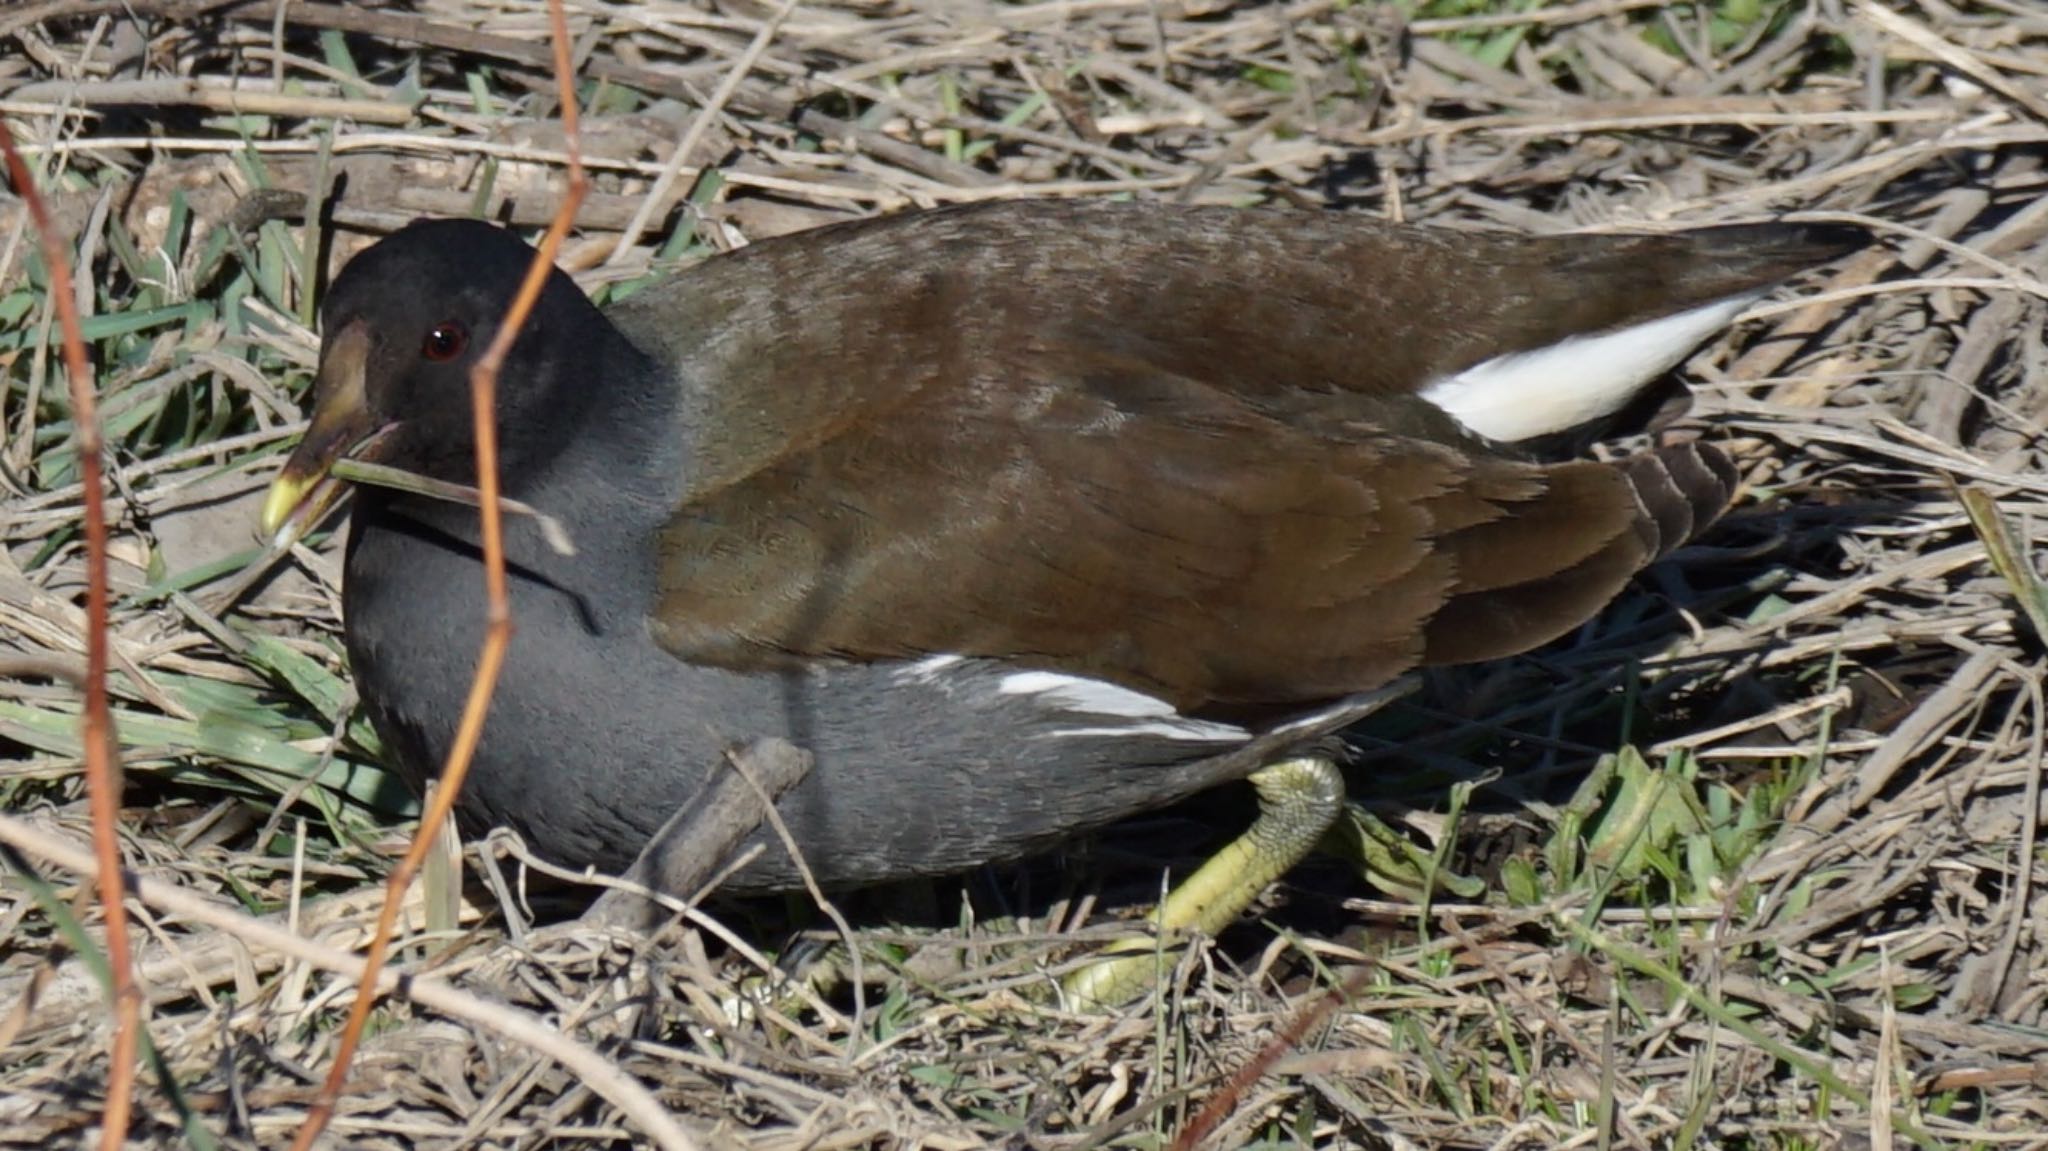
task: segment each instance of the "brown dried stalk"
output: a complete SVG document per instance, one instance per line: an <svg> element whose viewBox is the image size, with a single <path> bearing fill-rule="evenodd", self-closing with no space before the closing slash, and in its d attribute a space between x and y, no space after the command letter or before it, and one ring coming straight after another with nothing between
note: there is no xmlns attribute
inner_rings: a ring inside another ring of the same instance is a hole
<svg viewBox="0 0 2048 1151"><path fill-rule="evenodd" d="M9 180L32 214L47 266L51 294L61 327L84 512L87 567L83 727L82 744L116 1021L110 1060L106 1109L102 1119L101 1147L112 1151L123 1145L130 1118L138 1043L140 995L134 978L124 899L124 883L118 841L118 813L121 789L106 682L109 661L108 624L108 567L101 437L94 384L84 347L67 251L4 120L0 120L0 151L4 154Z"/></svg>
<svg viewBox="0 0 2048 1151"><path fill-rule="evenodd" d="M365 968L330 1071L293 1142L293 1151L309 1151L332 1118L375 996L376 984L386 961L403 898L455 804L478 742L512 631L505 571L494 409L498 370L535 304L589 185L581 160L578 108L574 91L566 17L560 0L549 0L555 67L569 168L566 193L505 319L471 373L482 541L486 572L487 630L463 716L440 779L407 852L389 876L385 901L365 956Z"/></svg>

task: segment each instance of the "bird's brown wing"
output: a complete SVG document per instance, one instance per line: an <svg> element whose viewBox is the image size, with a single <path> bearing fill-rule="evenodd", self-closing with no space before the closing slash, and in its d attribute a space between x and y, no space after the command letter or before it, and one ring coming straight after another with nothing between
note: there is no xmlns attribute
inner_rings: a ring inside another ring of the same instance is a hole
<svg viewBox="0 0 2048 1151"><path fill-rule="evenodd" d="M1354 213L1206 208L1111 202L1005 201L863 220L764 241L703 263L607 310L623 332L676 374L694 427L717 433L691 445L690 484L717 488L791 448L803 449L883 406L914 404L910 392L980 376L992 380L1047 344L1109 352L1267 404L1304 392L1403 397L1484 361L1634 325L1766 287L1868 239L1855 230L1792 224L1737 225L1670 235L1521 236L1393 226Z"/></svg>
<svg viewBox="0 0 2048 1151"><path fill-rule="evenodd" d="M1192 706L1307 702L1374 687L1419 664L1487 658L1524 650L1571 629L1601 607L1642 564L1725 502L1732 475L1702 465L1690 486L1655 456L1628 466L1580 463L1543 466L1500 458L1477 445L1388 432L1412 422L1414 399L1294 396L1283 410L1095 350L1039 348L1012 360L1001 388L953 381L946 396L913 397L901 416L844 421L831 436L713 490L701 490L674 516L661 541L656 637L678 657L741 668L777 667L802 658L898 659L940 654L1029 657L1036 666L1108 679Z"/></svg>

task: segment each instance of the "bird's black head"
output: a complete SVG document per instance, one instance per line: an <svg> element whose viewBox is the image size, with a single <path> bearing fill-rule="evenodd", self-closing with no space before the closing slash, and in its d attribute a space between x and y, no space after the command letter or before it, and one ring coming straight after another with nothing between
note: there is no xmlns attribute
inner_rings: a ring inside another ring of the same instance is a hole
<svg viewBox="0 0 2048 1151"><path fill-rule="evenodd" d="M417 221L363 252L343 269L323 301L321 358L308 432L273 485L264 513L265 532L309 524L333 495L322 482L335 460L348 456L463 484L475 483L471 373L496 336L534 258L534 249L508 230L472 220ZM566 275L551 267L531 314L499 368L496 403L501 475L538 464L567 441L594 397L588 385L614 331Z"/></svg>

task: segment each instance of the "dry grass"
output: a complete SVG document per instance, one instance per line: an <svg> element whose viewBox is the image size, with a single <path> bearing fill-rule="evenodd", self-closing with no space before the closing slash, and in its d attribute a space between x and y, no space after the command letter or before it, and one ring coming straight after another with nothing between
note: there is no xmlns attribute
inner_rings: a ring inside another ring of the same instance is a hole
<svg viewBox="0 0 2048 1151"><path fill-rule="evenodd" d="M1533 229L1705 223L1793 211L1869 221L1891 237L1695 358L1693 424L1741 445L1752 493L1728 523L1571 641L1509 664L1438 677L1424 703L1370 731L1355 788L1419 852L1372 883L1411 895L1442 870L1433 900L1381 899L1353 873L1311 868L1275 894L1267 915L1197 957L1164 1005L1117 1018L1059 1014L1031 998L1096 902L1141 902L1213 803L1106 836L1091 859L975 878L971 907L1024 918L898 929L861 914L867 989L729 1019L732 992L783 936L757 907L644 940L531 922L518 857L486 844L472 904L422 907L403 967L419 985L385 1007L334 1132L349 1147L632 1143L618 1081L650 1089L705 1146L772 1148L1154 1145L1331 986L1355 990L1237 1098L1214 1142L1387 1147L2048 1145L2048 860L2039 835L2043 654L2026 614L2047 602L2024 556L2045 506L2048 17L2028 3L1682 7L1625 2L1420 12L1407 29L1376 8L1328 3L723 4L681 3L576 4L596 190L569 261L599 290L756 237L869 211L992 196L1119 194L1378 211L1443 226ZM137 1142L276 1143L299 1119L351 991L334 951L278 944L249 915L342 950L357 945L408 798L377 767L335 651L336 555L316 542L250 581L255 494L293 434L314 349L309 286L373 233L420 213L544 220L560 168L536 4L430 0L412 9L132 2L118 15L63 0L0 10L0 97L97 279L87 302L116 474L116 702L132 803L124 833L138 875L153 1037L176 1097L147 1074ZM0 199L0 483L1 773L11 839L52 888L16 868L0 906L0 1145L65 1146L89 1137L104 1079L105 1021L63 853L84 840L73 697L53 671L80 651L78 502L41 281L17 204ZM1996 495L2022 553L1998 575L1949 482ZM316 225L258 189L340 191ZM564 1068L563 1036L617 1077Z"/></svg>

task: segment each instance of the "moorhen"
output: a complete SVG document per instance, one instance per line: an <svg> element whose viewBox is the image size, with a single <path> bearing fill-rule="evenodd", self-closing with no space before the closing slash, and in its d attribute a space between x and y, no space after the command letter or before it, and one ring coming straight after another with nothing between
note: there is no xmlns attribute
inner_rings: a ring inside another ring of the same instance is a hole
<svg viewBox="0 0 2048 1151"><path fill-rule="evenodd" d="M1326 824L1343 795L1318 741L1373 705L1372 692L1414 668L1509 657L1569 632L1724 508L1738 477L1718 449L1694 442L1611 462L1539 462L1511 446L1609 415L1781 280L1866 243L1859 228L1767 222L1657 235L1498 235L1397 226L1342 213L1042 200L983 204L843 223L719 254L601 311L556 271L504 367L497 394L503 492L566 523L576 554L557 554L529 519L506 520L515 635L459 812L473 826L507 825L552 859L616 872L749 740L784 737L816 758L777 808L810 870L828 888L944 873L1034 852L1070 835L1256 772L1264 797L1293 796ZM328 500L307 496L344 454L463 484L474 482L468 369L490 340L533 254L513 233L477 221L416 222L354 257L330 288L311 423L265 505L266 528L294 533ZM355 492L342 598L346 647L362 701L400 771L416 786L439 770L461 711L485 623L476 512L456 504L366 485ZM1191 896L1205 926L1224 921L1321 833L1315 824ZM738 893L790 889L800 876L780 837L760 830L761 855L726 881Z"/></svg>

